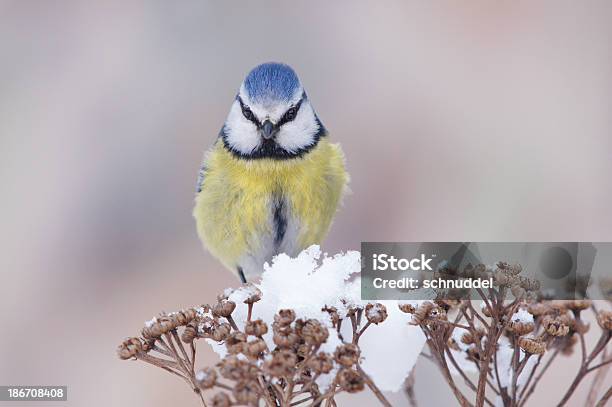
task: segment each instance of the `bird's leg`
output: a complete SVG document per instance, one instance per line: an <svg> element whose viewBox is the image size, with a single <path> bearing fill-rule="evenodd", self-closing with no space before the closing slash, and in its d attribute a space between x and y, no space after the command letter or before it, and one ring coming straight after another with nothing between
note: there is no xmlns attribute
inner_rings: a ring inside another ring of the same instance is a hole
<svg viewBox="0 0 612 407"><path fill-rule="evenodd" d="M244 273L241 267L237 267L237 271L239 276L242 283L245 284L247 283L247 281L245 277Z"/></svg>

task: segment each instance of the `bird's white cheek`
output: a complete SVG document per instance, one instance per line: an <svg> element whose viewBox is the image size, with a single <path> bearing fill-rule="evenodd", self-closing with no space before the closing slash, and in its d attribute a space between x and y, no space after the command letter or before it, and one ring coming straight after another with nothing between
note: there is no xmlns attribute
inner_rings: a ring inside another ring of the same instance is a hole
<svg viewBox="0 0 612 407"><path fill-rule="evenodd" d="M314 113L310 110L306 110L299 113L295 120L284 125L280 129L276 139L279 146L287 151L294 152L309 146L313 143L315 136L319 130L319 126L315 118Z"/></svg>
<svg viewBox="0 0 612 407"><path fill-rule="evenodd" d="M240 111L236 112L236 109L232 109L228 117L225 125L226 139L227 143L235 150L245 154L249 154L260 145L261 139L255 125L251 122L245 119Z"/></svg>
<svg viewBox="0 0 612 407"><path fill-rule="evenodd" d="M227 134L226 139L228 143L233 149L246 154L250 153L260 145L260 138L257 131L249 126L238 125L240 126L234 126L227 129Z"/></svg>

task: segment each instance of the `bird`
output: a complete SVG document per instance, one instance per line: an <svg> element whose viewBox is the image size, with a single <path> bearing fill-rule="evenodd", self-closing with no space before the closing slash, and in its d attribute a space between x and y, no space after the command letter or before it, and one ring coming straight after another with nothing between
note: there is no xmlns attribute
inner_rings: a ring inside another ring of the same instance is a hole
<svg viewBox="0 0 612 407"><path fill-rule="evenodd" d="M330 142L330 136L317 115L295 71L284 63L269 62L258 65L247 74L241 85L219 134L212 146L205 154L198 174L194 210L197 233L205 248L244 283L261 275L265 264L282 252L293 257L312 244L320 244L326 235L346 191L349 180L344 154L339 144Z"/></svg>

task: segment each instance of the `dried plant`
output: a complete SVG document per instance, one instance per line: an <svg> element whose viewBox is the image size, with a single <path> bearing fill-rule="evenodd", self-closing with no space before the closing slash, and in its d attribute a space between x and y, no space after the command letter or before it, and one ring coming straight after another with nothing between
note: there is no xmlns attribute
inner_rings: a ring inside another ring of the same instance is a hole
<svg viewBox="0 0 612 407"><path fill-rule="evenodd" d="M351 308L349 317L352 333L351 341L339 345L332 355L320 350L322 344L328 340L329 329L317 319L300 319L292 309L279 310L272 325L274 347L270 347L263 338L270 328L266 322L252 318L254 307L262 295L253 288L253 295L244 300L244 304L236 304L222 295L213 306L206 305L168 314L163 314L146 323L140 338L134 337L126 339L118 348L118 354L121 359L136 359L155 365L182 378L199 397L203 405L218 407L241 405L257 406L262 404L268 406L335 405L334 397L341 392L352 393L359 392L367 386L374 392L383 405L390 406L388 401L361 367L359 341L360 337L369 327L383 322L387 317L386 307L381 304L368 304L365 308ZM196 340L204 338L225 345L228 354L214 367L208 367L199 370L195 370ZM243 329L239 329L232 316L236 306L248 306L248 317ZM316 382L320 375L334 373L333 382L324 390ZM333 327L339 331L342 321L333 308L327 308ZM215 393L207 404L202 394L205 389Z"/></svg>
<svg viewBox="0 0 612 407"><path fill-rule="evenodd" d="M279 309L269 322L255 317L263 294L255 285L241 287L241 296L231 296L231 290L218 297L216 303L158 316L145 324L140 337L127 338L117 349L120 359L135 359L157 366L183 379L198 396L204 406L222 407L239 405L280 407L293 406L336 406L335 396L341 393L356 393L368 388L385 407L391 405L379 387L362 366L363 352L360 340L366 331L377 330L373 325L384 324L392 310L380 303L346 303L342 311L330 305L321 308L326 319L304 318L292 309ZM611 388L596 400L607 369L612 361L606 349L612 330L612 311L598 310L590 300L552 301L537 297L538 284L521 277L521 268L500 262L494 270L480 265L462 271L471 275L493 276L496 286L486 292L479 290L481 307L472 300L441 300L410 302L395 302L400 311L411 316L404 321L422 330L430 352L421 355L437 364L452 392L461 406L501 405L515 407L523 406L536 389L539 382L558 356L571 354L578 347L582 361L573 381L559 401L559 406L565 405L586 376L596 371L589 394L588 405L604 406L612 395ZM219 364L198 370L195 367L196 347L201 339L225 349ZM587 349L585 334L591 327L583 321L586 312L595 312L601 334L593 349ZM414 403L414 370L405 382L410 402ZM331 343L331 333L341 339L333 351L321 349ZM456 377L461 377L467 388L458 385ZM238 311L247 317L237 321L235 317ZM385 337L380 337L380 346L385 346Z"/></svg>
<svg viewBox="0 0 612 407"><path fill-rule="evenodd" d="M570 386L562 395L558 405L564 406L585 377L590 373L608 366L612 362L612 358L607 357L606 347L611 338L612 312L597 309L591 300L548 301L537 297L538 283L521 277L521 266L498 263L494 271L482 265L466 267L465 274L475 274L482 278L494 277L496 287L485 292L477 290L483 305L477 309L472 300L423 302L418 307L400 303L401 310L412 315L411 323L420 327L426 336L430 353L427 357L437 364L460 405L465 406L499 405L491 397L495 396L505 406L523 406L536 389L538 383L558 355L570 355L577 346L581 355L581 364ZM595 312L601 334L593 349L587 349L585 335L590 327L584 321L585 312ZM455 371L463 380L472 394L466 395L458 387L451 369ZM589 397L592 402L604 377L600 375L600 381L594 381ZM611 396L612 392L608 390L596 405L603 406ZM467 373L476 370L477 380L472 382Z"/></svg>

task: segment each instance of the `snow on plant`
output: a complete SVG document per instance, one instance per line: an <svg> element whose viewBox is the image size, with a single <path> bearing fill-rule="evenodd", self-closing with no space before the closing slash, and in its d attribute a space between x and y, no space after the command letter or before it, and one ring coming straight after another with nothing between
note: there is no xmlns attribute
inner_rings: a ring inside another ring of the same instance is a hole
<svg viewBox="0 0 612 407"><path fill-rule="evenodd" d="M266 265L261 282L252 286L246 286L229 293L228 299L238 304L243 302L254 287L263 293L255 311L255 316L268 323L272 323L277 312L282 309L292 309L302 319L316 319L329 329L330 335L319 350L331 353L342 343L345 336L352 337L351 313L359 312L358 323L365 319L365 325L371 325L378 314L389 313L389 318L374 330L364 330L360 337L361 365L383 391L398 391L415 363L425 342L425 338L420 330L407 324L395 301L386 301L373 305L363 317L363 309L369 304L360 299L360 252L352 251L330 257L322 254L320 248L315 245L305 250L294 259L284 254L275 257L271 265ZM233 316L239 327L243 326L248 318L247 308L239 307ZM320 377L316 382L326 390L333 378L331 373ZM399 338L381 349L378 337ZM264 337L269 347L273 347L273 332L268 332ZM221 347L214 347L223 357L226 350ZM334 328L334 318L338 318L338 325ZM407 353L406 346L410 349Z"/></svg>
<svg viewBox="0 0 612 407"><path fill-rule="evenodd" d="M260 282L225 291L213 305L205 305L157 317L145 323L141 338L130 338L121 344L118 351L122 359L134 358L156 365L183 378L199 396L203 405L207 405L201 390L218 390L209 402L211 406L254 405L283 406L332 402L336 394L358 392L367 387L373 391L383 405L390 405L382 391L398 391L415 363L425 343L425 338L421 330L407 324L395 301L370 303L360 300L360 254L354 251L329 257L322 254L319 246L312 246L294 258L280 254L265 269ZM202 337L222 359L215 368L195 369L196 341ZM382 348L380 337L390 339ZM163 357L153 356L154 351Z"/></svg>
<svg viewBox="0 0 612 407"><path fill-rule="evenodd" d="M278 407L297 406L336 406L336 394L358 392L368 388L384 406L391 406L382 391L398 391L404 383L409 400L413 400L414 375L410 373L420 355L436 363L461 406L522 406L533 392L542 375L557 355L570 353L576 342L581 341L582 363L574 381L559 404L565 404L581 381L590 372L608 365L605 348L611 336L612 312L596 310L589 300L549 301L536 298L537 284L519 276L521 267L500 263L493 269L482 265L466 267L465 273L493 276L497 287L482 295L482 305L474 307L472 300L400 301L365 302L360 299L360 253L349 252L331 257L322 254L318 246L312 246L294 258L279 254L265 269L260 281L224 291L214 303L158 316L146 322L140 337L127 338L118 348L119 358L140 360L159 367L185 380L205 406L224 407L240 405ZM602 332L599 342L587 354L583 336L588 327L580 317L588 309L594 309ZM203 338L221 358L216 366L195 369L196 345ZM468 395L456 384L458 378L467 384ZM612 396L610 391L601 398L601 406ZM552 354L543 364L543 359L551 350ZM426 343L430 352L421 352Z"/></svg>

